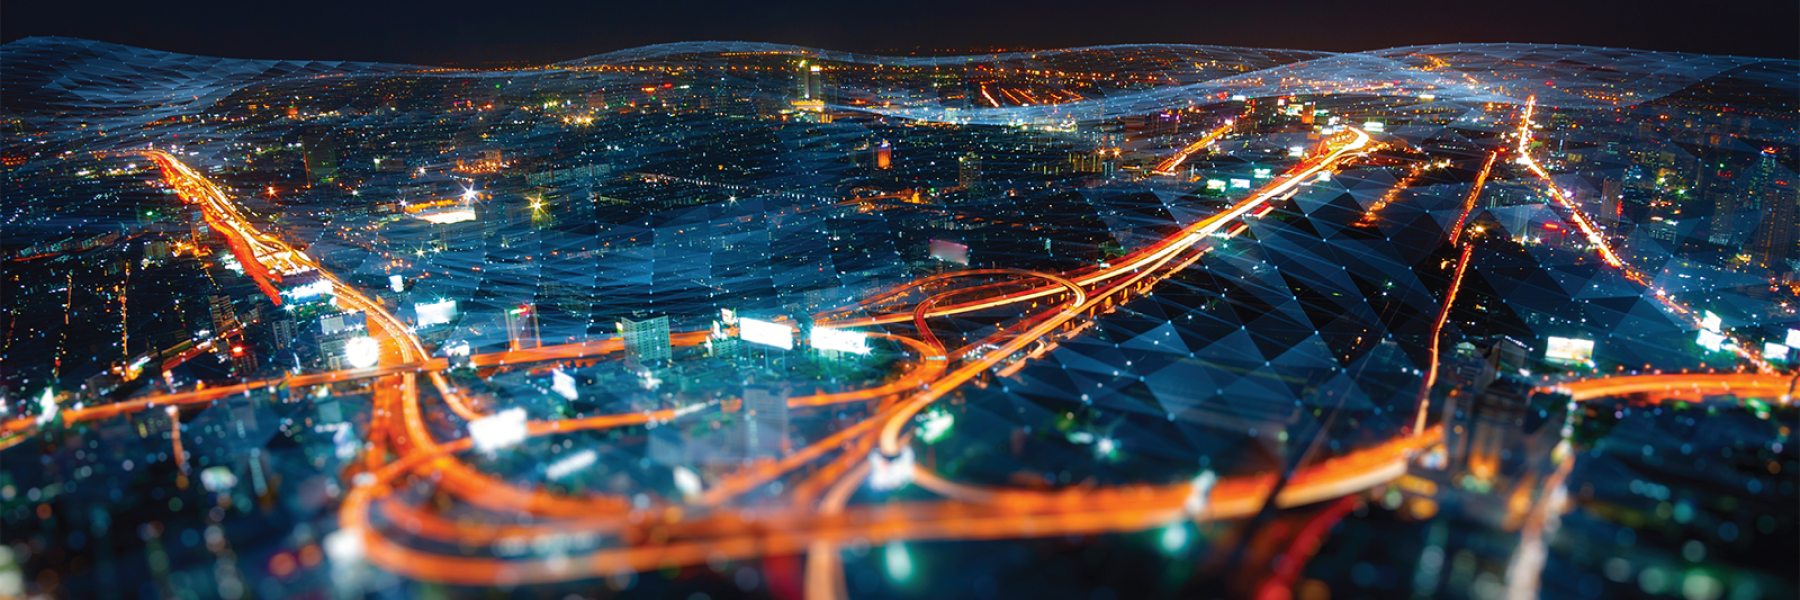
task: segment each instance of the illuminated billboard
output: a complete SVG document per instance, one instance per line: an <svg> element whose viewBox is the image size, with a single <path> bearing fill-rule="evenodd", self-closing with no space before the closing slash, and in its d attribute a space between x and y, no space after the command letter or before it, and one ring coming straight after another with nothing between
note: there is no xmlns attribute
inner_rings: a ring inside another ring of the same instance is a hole
<svg viewBox="0 0 1800 600"><path fill-rule="evenodd" d="M748 342L785 349L792 349L794 340L794 329L789 325L748 318L739 318L739 337Z"/></svg>
<svg viewBox="0 0 1800 600"><path fill-rule="evenodd" d="M965 265L969 264L968 255L968 246L953 242L935 239L930 241L930 253L933 258L949 262Z"/></svg>
<svg viewBox="0 0 1800 600"><path fill-rule="evenodd" d="M1774 342L1766 342L1763 353L1765 360L1776 361L1786 361L1792 348L1787 345Z"/></svg>
<svg viewBox="0 0 1800 600"><path fill-rule="evenodd" d="M415 303L414 308L417 318L417 327L428 327L434 325L450 323L457 315L456 300L443 300L435 303Z"/></svg>
<svg viewBox="0 0 1800 600"><path fill-rule="evenodd" d="M436 224L451 224L477 220L477 216L473 210L451 210L447 211L417 215L417 218Z"/></svg>
<svg viewBox="0 0 1800 600"><path fill-rule="evenodd" d="M863 333L843 330L818 327L811 330L809 341L813 349L842 351L857 354L869 354L871 350L867 342L867 335Z"/></svg>
<svg viewBox="0 0 1800 600"><path fill-rule="evenodd" d="M1722 350L1726 340L1722 334L1708 330L1702 330L1698 335L1696 339L1696 343L1710 351L1717 352Z"/></svg>
<svg viewBox="0 0 1800 600"><path fill-rule="evenodd" d="M309 283L298 285L283 292L295 301L331 294L334 289L331 280L320 279Z"/></svg>
<svg viewBox="0 0 1800 600"><path fill-rule="evenodd" d="M1553 336L1548 338L1548 344L1545 354L1546 360L1573 362L1587 362L1591 360L1594 344L1593 340L1557 337Z"/></svg>
<svg viewBox="0 0 1800 600"><path fill-rule="evenodd" d="M469 422L468 427L469 436L477 450L490 453L517 445L527 437L527 423L525 411L521 408L511 408Z"/></svg>

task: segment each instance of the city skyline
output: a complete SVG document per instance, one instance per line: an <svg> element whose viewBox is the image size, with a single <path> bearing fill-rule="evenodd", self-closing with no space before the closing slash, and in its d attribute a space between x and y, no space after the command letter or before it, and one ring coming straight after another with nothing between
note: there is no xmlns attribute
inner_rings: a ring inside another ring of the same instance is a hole
<svg viewBox="0 0 1800 600"><path fill-rule="evenodd" d="M1472 42L1564 44L1775 58L1800 58L1800 8L1789 2L1762 0L1697 6L1679 1L1632 2L1609 0L1570 3L1533 0L1496 7L1404 0L1355 5L1324 2L1268 3L1140 4L1124 10L1118 27L1095 27L1089 22L1101 6L1079 2L969 5L937 1L902 4L805 2L754 5L714 0L671 4L530 5L473 19L431 4L391 3L376 5L329 1L304 6L201 3L177 7L108 0L79 6L45 3L10 7L0 30L0 43L36 36L72 36L170 51L229 58L351 60L469 67L553 62L659 43L713 40L772 42L877 54L950 54L1137 43L1176 43L1354 52L1401 46Z"/></svg>

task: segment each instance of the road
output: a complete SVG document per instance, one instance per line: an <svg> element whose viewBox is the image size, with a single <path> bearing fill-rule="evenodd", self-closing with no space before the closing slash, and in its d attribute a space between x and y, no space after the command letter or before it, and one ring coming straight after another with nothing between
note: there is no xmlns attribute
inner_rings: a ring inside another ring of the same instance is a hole
<svg viewBox="0 0 1800 600"><path fill-rule="evenodd" d="M222 190L170 154L148 152L184 200L198 205L272 301L279 302L279 274L316 270L333 284L341 305L367 313L371 334L382 343L378 366L158 396L63 414L68 423L97 419L153 407L204 402L282 383L301 386L377 377L375 407L367 433L372 448L362 463L373 479L360 477L341 508L344 528L359 538L373 562L394 571L447 582L485 571L465 564L442 570L429 565L464 560L418 553L388 540L368 518L367 507L385 494L388 483L414 473L431 476L440 488L467 503L486 510L549 517L600 519L627 514L630 504L615 496L572 498L514 486L472 469L454 457L472 446L468 437L439 443L428 430L418 388L421 374L432 379L447 407L466 420L484 416L463 403L439 371L446 366L441 359L430 359L418 340L382 306L275 237L258 230ZM803 406L886 398L877 414L779 460L755 464L721 478L702 497L702 506L716 506L849 445L869 445L878 430L884 450L896 453L900 428L926 405L1100 304L1173 273L1198 257L1176 260L1225 226L1369 144L1367 136L1358 132L1333 138L1331 150L1307 161L1231 208L1104 268L1083 270L1079 280L1048 274L1022 272L994 273L1043 279L1053 284L1041 292L966 303L950 310L978 310L1006 306L1053 294L1069 297L1050 318L1033 321L999 348L946 372L948 360L923 326L920 340L882 333L920 357L900 379L868 390L797 397L791 402ZM900 525L919 525L930 510L858 507L851 511L890 515L854 532L831 533L842 524L805 522L806 518L841 519L843 515L797 509L783 518L803 520L784 530L796 547L846 536L965 536L974 531L990 537L1009 537L1035 531L1137 528L1179 517L1193 490L1179 489L1087 494L1094 499L1051 516L971 515L969 502L951 499L939 509L938 528ZM605 355L621 347L615 339L485 355L473 361L480 366ZM580 430L642 424L674 419L679 409L529 423L528 435L548 435ZM1338 469L1335 476L1317 477L1317 485L1294 485L1293 502L1309 501L1308 490L1326 496L1384 478L1405 463L1390 452L1380 469ZM853 459L826 496L840 499L861 480L847 475L868 472L867 465ZM703 547L733 546L745 531L726 527L726 538L708 540ZM932 310L924 302L909 315L915 323L950 312ZM668 558L666 550L630 549L627 555ZM1235 506L1226 493L1212 510L1226 516ZM1002 504L1025 502L1030 492L1008 492ZM1223 491L1246 485L1256 499L1254 478L1224 486ZM703 333L678 335L676 343L698 343ZM17 420L7 423L8 432L22 430ZM511 572L520 566L489 564ZM753 547L767 547L761 533Z"/></svg>
<svg viewBox="0 0 1800 600"><path fill-rule="evenodd" d="M1225 123L1204 135L1197 140L1182 148L1172 155L1157 164L1153 170L1159 174L1170 175L1193 154L1209 146L1231 131L1235 123L1235 119L1228 119Z"/></svg>
<svg viewBox="0 0 1800 600"><path fill-rule="evenodd" d="M354 484L339 508L340 526L370 563L395 573L427 581L473 585L561 581L764 555L809 553L806 587L816 597L842 596L842 567L835 562L836 545L855 539L876 545L891 540L999 539L1145 530L1183 521L1240 518L1260 511L1279 477L1274 473L1231 474L1204 490L1193 482L1039 490L955 482L925 467L911 467L909 482L941 499L852 505L847 501L876 467L905 453L917 414L984 373L1053 345L1082 319L1150 288L1201 258L1224 228L1290 195L1304 182L1373 147L1363 132L1351 128L1327 140L1319 151L1229 208L1109 264L1059 274L1003 269L954 273L924 278L866 302L894 300L915 292L945 287L901 311L869 317L820 319L822 328L910 323L916 336L871 332L898 345L909 358L898 378L867 389L792 397L794 407L870 402L871 414L776 460L764 460L721 475L690 501L656 499L645 509L618 495L569 496L483 474L458 458L474 447L470 437L437 440L425 423L446 409L465 422L486 416L444 378L445 360L430 358L418 339L380 305L273 236L257 230L223 191L169 154L152 154L185 201L200 205L254 278L264 272L267 294L281 274L316 269L334 285L341 305L365 312L383 350L378 366L150 396L111 405L61 411L65 423L97 420L151 408L201 403L282 384L297 387L374 378L376 408L365 433L372 447L348 477ZM1309 505L1355 494L1403 475L1412 457L1441 441L1442 430L1420 424L1406 435L1296 469L1273 500L1278 508ZM1557 385L1580 401L1632 394L1690 397L1732 392L1789 399L1793 383L1787 376L1767 374L1684 374L1613 377ZM577 556L523 560L442 554L409 546L400 540L425 537L464 547L565 535L575 531L606 534L613 546ZM948 352L931 331L929 318L1010 307L1019 309L1016 323L968 347L992 350ZM736 402L716 402L679 408L526 423L526 436L537 436L665 422L708 407L734 411ZM502 515L532 517L518 526L454 520L390 494L418 476L465 505ZM473 365L496 367L602 356L623 348L618 338L478 355ZM828 459L775 502L741 503L743 496ZM445 409L421 403L420 378L429 379ZM32 429L32 418L4 422L4 434L20 434ZM706 331L673 335L676 345L701 344ZM954 289L955 280L969 278L1011 280ZM1474 244L1465 241L1459 279Z"/></svg>

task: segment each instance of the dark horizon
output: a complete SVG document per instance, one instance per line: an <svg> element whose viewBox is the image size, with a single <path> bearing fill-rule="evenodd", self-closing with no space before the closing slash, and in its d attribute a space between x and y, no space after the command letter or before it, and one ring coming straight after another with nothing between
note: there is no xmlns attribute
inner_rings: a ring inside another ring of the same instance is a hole
<svg viewBox="0 0 1800 600"><path fill-rule="evenodd" d="M1044 49L1126 43L1170 43L1351 52L1412 45L1495 42L1546 43L1790 59L1800 58L1800 3L1773 0L1723 3L1606 0L1575 4L1545 0L1527 0L1502 8L1395 0L1374 0L1349 9L1322 2L1250 3L1215 6L1171 5L1117 9L1088 2L1052 0L1021 8L927 0L900 7L882 4L802 2L778 9L716 0L677 4L555 7L540 5L406 6L326 0L305 4L246 5L206 0L176 12L145 3L105 0L81 4L37 3L10 5L0 23L0 41L9 42L32 36L68 36L166 51L224 58L359 61L443 65L553 62L657 43L712 40L772 42L844 51L896 54L993 49Z"/></svg>

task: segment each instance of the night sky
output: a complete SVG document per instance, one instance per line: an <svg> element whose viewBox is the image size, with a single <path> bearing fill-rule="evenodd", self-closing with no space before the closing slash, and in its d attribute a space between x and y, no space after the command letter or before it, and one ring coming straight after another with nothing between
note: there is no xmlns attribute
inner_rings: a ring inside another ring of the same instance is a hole
<svg viewBox="0 0 1800 600"><path fill-rule="evenodd" d="M557 61L652 43L705 40L769 41L852 51L897 53L1000 48L1049 48L1118 43L1183 43L1346 51L1446 42L1540 42L1786 58L1800 58L1800 3L1795 0L1508 0L1427 2L1415 0L1187 0L1148 2L1081 0L1002 2L975 0L847 0L777 4L743 0L645 0L559 4L501 0L413 3L376 0L203 0L191 2L12 0L0 14L0 33L6 42L33 35L65 35L199 55L273 59L333 59L467 65Z"/></svg>

